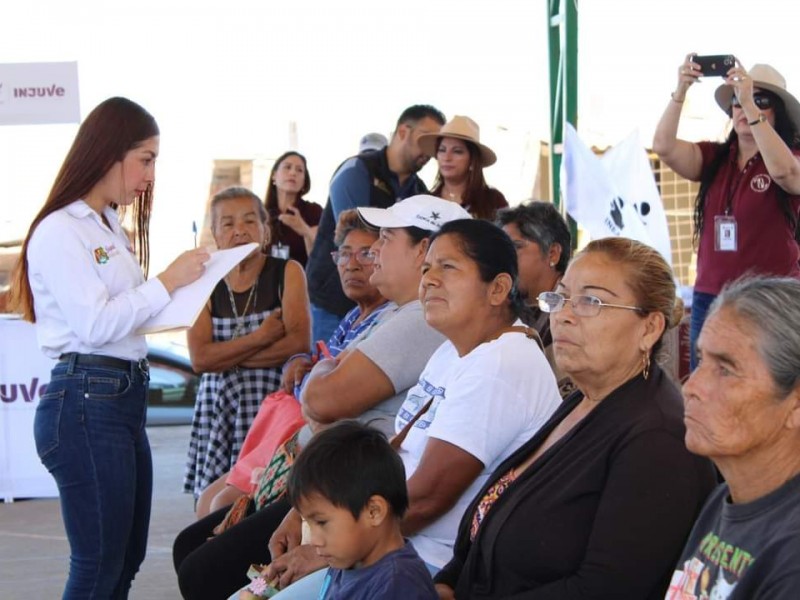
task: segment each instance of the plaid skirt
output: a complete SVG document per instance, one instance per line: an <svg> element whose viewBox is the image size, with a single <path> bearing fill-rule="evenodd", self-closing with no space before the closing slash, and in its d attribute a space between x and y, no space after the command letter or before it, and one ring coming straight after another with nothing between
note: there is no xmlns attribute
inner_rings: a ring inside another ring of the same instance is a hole
<svg viewBox="0 0 800 600"><path fill-rule="evenodd" d="M200 378L192 426L187 465L184 480L184 491L193 493L196 498L211 483L230 470L237 458L249 429L265 396L280 388L281 368L235 369L217 373L204 373ZM212 317L213 332L211 337L215 342L233 339L236 319ZM255 331L271 311L263 311L244 317L244 334Z"/></svg>

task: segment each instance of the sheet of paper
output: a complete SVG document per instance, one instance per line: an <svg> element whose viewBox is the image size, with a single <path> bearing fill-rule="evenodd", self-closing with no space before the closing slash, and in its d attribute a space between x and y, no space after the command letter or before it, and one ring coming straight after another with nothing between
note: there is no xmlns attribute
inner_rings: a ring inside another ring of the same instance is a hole
<svg viewBox="0 0 800 600"><path fill-rule="evenodd" d="M211 258L206 264L206 270L200 278L191 284L179 288L173 292L171 301L166 305L164 309L144 323L135 333L142 335L166 331L186 329L193 325L210 296L217 283L254 250L259 246L255 242L245 245L225 250L219 250L211 253Z"/></svg>

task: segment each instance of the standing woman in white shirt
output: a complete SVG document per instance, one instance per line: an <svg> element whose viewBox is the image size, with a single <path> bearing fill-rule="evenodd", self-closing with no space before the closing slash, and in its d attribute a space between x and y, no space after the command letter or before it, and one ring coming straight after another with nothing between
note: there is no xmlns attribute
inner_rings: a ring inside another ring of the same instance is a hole
<svg viewBox="0 0 800 600"><path fill-rule="evenodd" d="M159 129L151 114L126 98L110 98L95 108L83 122L57 176L47 200L30 227L13 280L11 306L36 325L39 344L45 355L59 360L52 371L50 383L37 408L33 431L39 456L58 484L63 519L71 550L69 575L63 598L127 598L131 583L145 555L152 493L152 462L145 424L149 377L146 339L135 330L164 307L175 289L199 278L210 255L204 249L187 251L156 277L145 281L149 259L148 225L151 211L155 161L159 150ZM133 208L133 245L121 227L118 209Z"/></svg>

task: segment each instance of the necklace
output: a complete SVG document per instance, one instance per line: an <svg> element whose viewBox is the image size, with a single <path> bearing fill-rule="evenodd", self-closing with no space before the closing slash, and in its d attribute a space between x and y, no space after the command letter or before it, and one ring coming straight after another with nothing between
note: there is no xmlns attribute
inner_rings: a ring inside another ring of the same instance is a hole
<svg viewBox="0 0 800 600"><path fill-rule="evenodd" d="M457 191L451 191L449 187L445 186L443 190L443 197L448 200L452 202L457 202L455 203L461 204L462 196L461 192Z"/></svg>
<svg viewBox="0 0 800 600"><path fill-rule="evenodd" d="M240 337L244 330L244 320L250 307L252 301L252 312L255 312L257 300L257 291L258 277L251 287L249 293L246 303L241 315L239 315L234 297L233 292L226 278L225 283L228 292L229 298L236 323L233 333L233 339Z"/></svg>

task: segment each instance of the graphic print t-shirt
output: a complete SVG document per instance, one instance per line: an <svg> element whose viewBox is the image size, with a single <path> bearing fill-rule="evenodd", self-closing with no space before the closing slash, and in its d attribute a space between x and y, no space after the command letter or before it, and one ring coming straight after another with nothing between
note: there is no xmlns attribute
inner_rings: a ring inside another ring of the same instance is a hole
<svg viewBox="0 0 800 600"><path fill-rule="evenodd" d="M762 599L779 600L800 598L800 474L773 492L752 502L744 504L733 504L730 499L728 486L723 484L713 492L693 529L671 581L665 600L747 600Z"/></svg>

